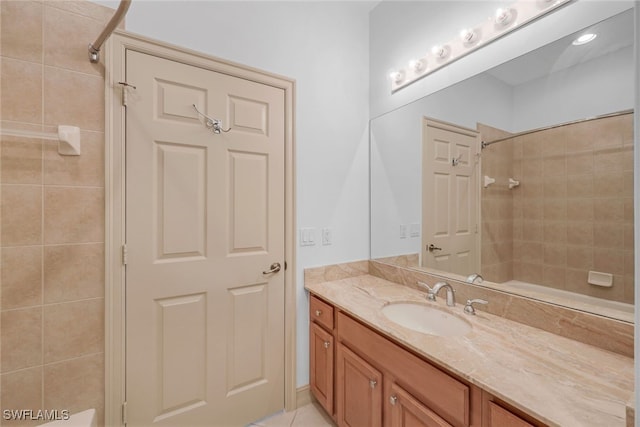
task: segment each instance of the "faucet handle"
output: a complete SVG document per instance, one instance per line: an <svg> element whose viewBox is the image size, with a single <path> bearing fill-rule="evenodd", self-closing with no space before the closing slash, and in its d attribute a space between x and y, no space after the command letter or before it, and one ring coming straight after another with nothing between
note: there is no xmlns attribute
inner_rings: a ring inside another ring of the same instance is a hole
<svg viewBox="0 0 640 427"><path fill-rule="evenodd" d="M488 304L488 301L481 299L473 299L471 300L467 300L466 304L464 308L464 312L467 314L474 315L476 314L476 311L473 305L474 303L483 304Z"/></svg>
<svg viewBox="0 0 640 427"><path fill-rule="evenodd" d="M432 301L435 301L435 295L433 292L433 288L432 288L427 284L423 282L419 281L417 281L417 285L426 289L427 291L427 293L426 298Z"/></svg>
<svg viewBox="0 0 640 427"><path fill-rule="evenodd" d="M474 284L477 279L478 281L478 283L482 283L484 279L483 279L482 275L478 274L479 273L476 273L469 275L466 280L467 283Z"/></svg>

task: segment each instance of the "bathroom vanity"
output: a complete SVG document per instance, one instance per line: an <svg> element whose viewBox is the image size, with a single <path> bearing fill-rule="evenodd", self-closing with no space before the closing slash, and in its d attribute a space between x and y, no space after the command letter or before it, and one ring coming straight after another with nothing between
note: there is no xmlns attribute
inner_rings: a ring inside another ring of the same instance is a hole
<svg viewBox="0 0 640 427"><path fill-rule="evenodd" d="M633 389L633 359L479 311L474 315L463 315L464 301L448 308L441 297L434 302L426 301L422 292L367 274L360 276L305 285L310 294L310 385L313 395L340 426L510 426L625 426L625 404ZM471 326L471 331L463 335L445 336L429 335L401 326L383 315L383 307L401 302L421 304L460 318Z"/></svg>

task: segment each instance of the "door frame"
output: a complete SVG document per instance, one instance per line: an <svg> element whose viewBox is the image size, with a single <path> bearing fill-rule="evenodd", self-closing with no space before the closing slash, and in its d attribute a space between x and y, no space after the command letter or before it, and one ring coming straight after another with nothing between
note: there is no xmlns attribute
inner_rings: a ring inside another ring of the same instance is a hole
<svg viewBox="0 0 640 427"><path fill-rule="evenodd" d="M419 258L419 263L422 267L425 260L423 255L427 241L424 231L424 214L427 202L424 196L424 188L425 178L424 161L426 154L426 146L429 138L428 131L429 127L441 129L446 131L458 133L476 138L476 145L474 155L475 169L474 176L475 182L476 202L474 212L474 219L476 223L476 227L474 247L474 261L477 266L478 273L481 267L481 243L482 233L481 210L481 188L480 184L481 174L481 136L479 131L459 125L425 116L423 116L421 125L422 133L422 174L421 178L422 196L422 215L421 219L422 227L422 234Z"/></svg>
<svg viewBox="0 0 640 427"><path fill-rule="evenodd" d="M125 269L123 264L125 236L125 192L126 188L125 127L126 114L123 105L123 91L132 89L123 88L118 82L126 82L126 51L132 50L222 73L283 89L285 98L285 263L285 326L284 331L285 353L285 372L284 409L288 411L296 408L296 305L295 186L295 141L294 136L295 80L229 61L141 36L117 30L105 44L105 70L105 425L123 425L126 412L123 407L125 400L126 327L125 320Z"/></svg>

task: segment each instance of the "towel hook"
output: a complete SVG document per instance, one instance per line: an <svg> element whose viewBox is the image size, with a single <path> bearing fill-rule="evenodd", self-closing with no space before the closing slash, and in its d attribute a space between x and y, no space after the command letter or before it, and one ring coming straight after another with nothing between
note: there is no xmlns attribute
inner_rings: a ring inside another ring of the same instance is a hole
<svg viewBox="0 0 640 427"><path fill-rule="evenodd" d="M212 118L201 112L199 110L195 104L192 104L193 108L198 114L198 115L203 117L205 126L215 134L220 134L221 132L228 133L232 128L224 129L221 120Z"/></svg>

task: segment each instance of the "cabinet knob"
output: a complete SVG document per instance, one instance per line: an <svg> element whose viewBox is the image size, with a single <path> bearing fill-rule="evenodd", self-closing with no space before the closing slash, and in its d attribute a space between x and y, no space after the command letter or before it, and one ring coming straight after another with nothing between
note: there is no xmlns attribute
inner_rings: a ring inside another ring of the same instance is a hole
<svg viewBox="0 0 640 427"><path fill-rule="evenodd" d="M377 384L377 381L372 379L371 381L370 379L370 386L371 388L375 388Z"/></svg>
<svg viewBox="0 0 640 427"><path fill-rule="evenodd" d="M390 396L389 400L391 405L396 405L398 399L397 396L393 395L394 396Z"/></svg>
<svg viewBox="0 0 640 427"><path fill-rule="evenodd" d="M316 310L315 312L316 316L320 316L322 313L322 311L320 310Z"/></svg>
<svg viewBox="0 0 640 427"><path fill-rule="evenodd" d="M328 341L326 341L324 342L324 346L327 350L329 348L330 344L330 342Z"/></svg>

